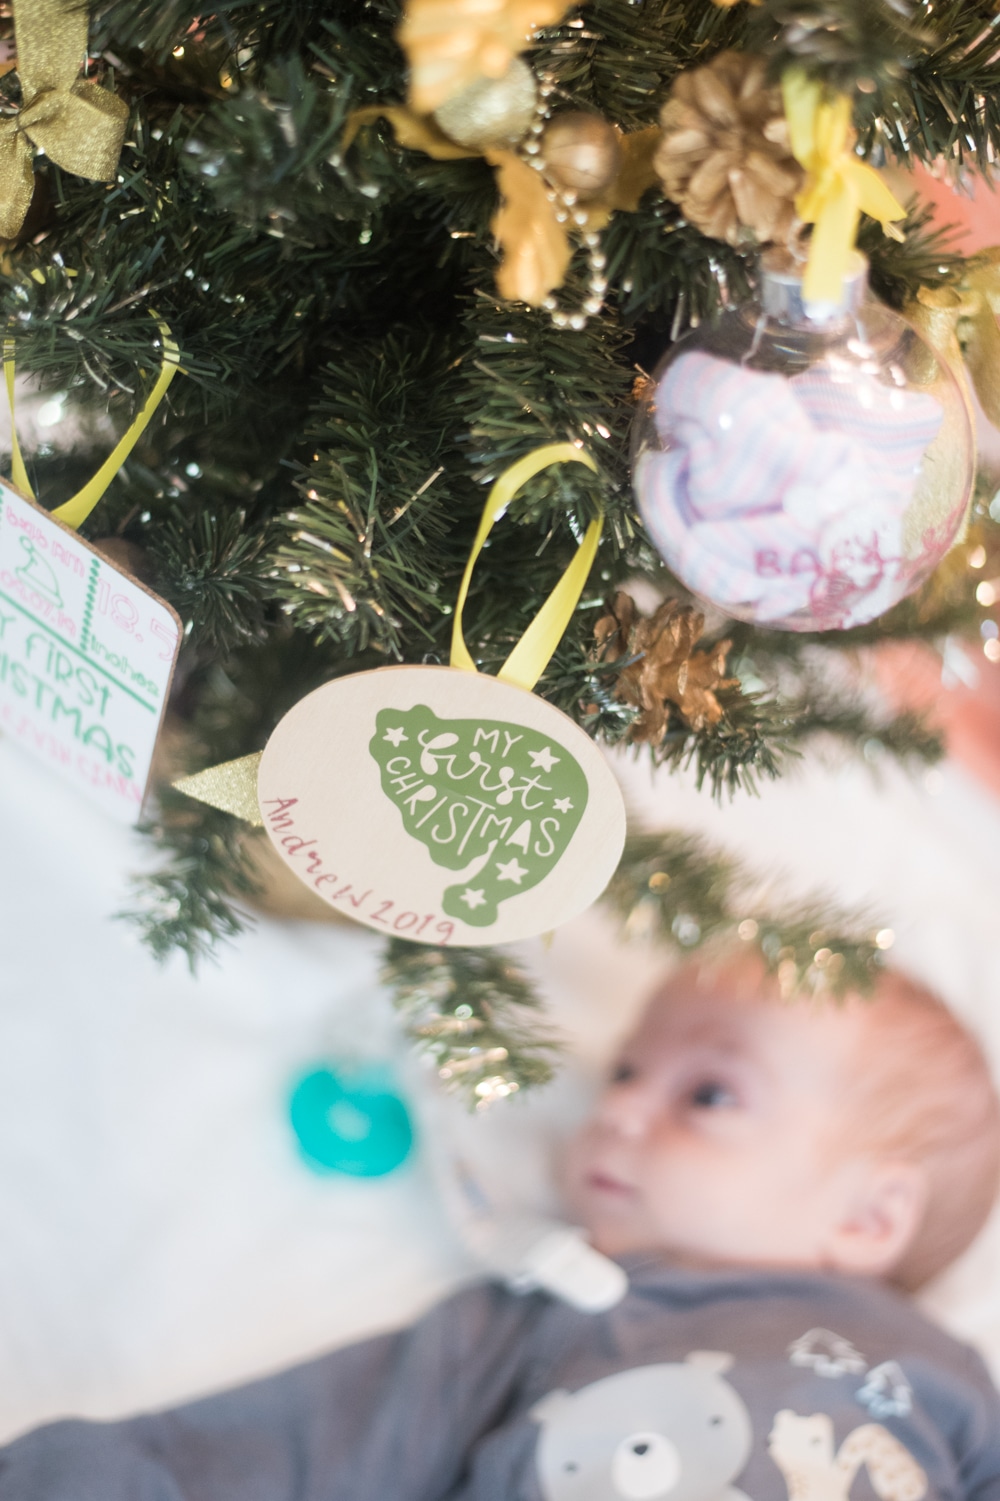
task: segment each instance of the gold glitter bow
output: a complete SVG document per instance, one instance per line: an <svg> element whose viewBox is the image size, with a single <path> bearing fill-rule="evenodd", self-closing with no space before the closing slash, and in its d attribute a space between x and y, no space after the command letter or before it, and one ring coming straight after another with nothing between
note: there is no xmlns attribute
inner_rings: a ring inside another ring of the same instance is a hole
<svg viewBox="0 0 1000 1501"><path fill-rule="evenodd" d="M104 182L114 179L129 111L123 100L97 85L77 77L86 54L88 17L78 0L21 0L15 18L15 35L23 105L16 115L0 120L0 238L13 239L21 228L34 191L33 148L40 148L57 166L77 175Z"/></svg>
<svg viewBox="0 0 1000 1501"><path fill-rule="evenodd" d="M952 285L934 288L922 288L905 310L906 315L917 327L938 354L950 366L968 398L968 379L970 375L983 412L994 425L1000 427L1000 328L996 319L1000 311L1000 247L991 247L969 259L960 279Z"/></svg>

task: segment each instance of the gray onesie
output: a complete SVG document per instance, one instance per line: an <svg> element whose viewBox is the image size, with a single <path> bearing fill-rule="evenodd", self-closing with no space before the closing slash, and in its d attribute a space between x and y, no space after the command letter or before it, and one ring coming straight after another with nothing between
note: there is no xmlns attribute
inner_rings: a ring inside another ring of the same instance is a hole
<svg viewBox="0 0 1000 1501"><path fill-rule="evenodd" d="M0 1501L618 1501L1000 1501L1000 1403L979 1357L925 1320L904 1297L865 1281L804 1273L676 1270L647 1258L629 1261L630 1292L610 1313L587 1316L541 1295L516 1296L495 1285L475 1285L442 1304L410 1330L364 1342L250 1386L165 1413L109 1424L64 1422L25 1436L0 1453Z"/></svg>

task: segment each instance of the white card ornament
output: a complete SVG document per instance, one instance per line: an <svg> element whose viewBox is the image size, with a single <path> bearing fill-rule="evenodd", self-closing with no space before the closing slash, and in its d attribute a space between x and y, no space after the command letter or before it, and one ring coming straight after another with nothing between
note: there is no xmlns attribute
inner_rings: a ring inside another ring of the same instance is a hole
<svg viewBox="0 0 1000 1501"><path fill-rule="evenodd" d="M181 636L181 624L173 609L43 510L0 480L0 732L73 783L119 821L134 823L138 818Z"/></svg>
<svg viewBox="0 0 1000 1501"><path fill-rule="evenodd" d="M50 514L35 503L14 430L14 371L12 343L4 343L4 364L12 418L11 439L14 485L0 479L0 733L45 763L123 823L137 822L181 637L181 622L171 607L76 534L75 528L92 510L145 427L177 367L177 349L161 323L164 357L159 379L138 417L94 478L68 502Z"/></svg>
<svg viewBox="0 0 1000 1501"><path fill-rule="evenodd" d="M477 672L461 635L461 617L472 569L491 526L526 479L554 462L593 462L571 444L540 448L507 470L491 491L457 600L450 667L392 666L336 679L305 697L280 721L262 754L179 781L182 790L262 824L279 855L299 878L335 909L378 931L433 945L476 946L515 941L550 930L581 912L600 895L619 862L625 836L625 811L619 786L596 746L568 716L531 692L574 610L596 553L601 523L592 523L572 563L495 679ZM246 806L254 778L256 810Z"/></svg>

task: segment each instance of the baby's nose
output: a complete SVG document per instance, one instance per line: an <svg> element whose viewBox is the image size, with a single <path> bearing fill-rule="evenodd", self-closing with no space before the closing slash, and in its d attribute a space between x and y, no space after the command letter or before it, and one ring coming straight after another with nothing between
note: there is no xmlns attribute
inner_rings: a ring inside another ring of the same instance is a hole
<svg viewBox="0 0 1000 1501"><path fill-rule="evenodd" d="M603 1125L617 1134L632 1139L638 1139L646 1134L655 1115L657 1106L654 1092L640 1080L614 1084L606 1090L599 1107L598 1114Z"/></svg>

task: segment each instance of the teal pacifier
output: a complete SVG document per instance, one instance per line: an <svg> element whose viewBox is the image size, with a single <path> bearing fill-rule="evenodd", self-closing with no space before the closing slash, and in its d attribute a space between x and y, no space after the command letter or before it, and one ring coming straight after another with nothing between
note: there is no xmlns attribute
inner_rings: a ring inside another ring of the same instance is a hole
<svg viewBox="0 0 1000 1501"><path fill-rule="evenodd" d="M336 1072L326 1065L308 1071L295 1083L290 1102L290 1120L307 1163L318 1172L337 1172L359 1177L378 1177L390 1172L404 1162L413 1144L413 1129L406 1106L390 1086L388 1070L379 1066L364 1066Z"/></svg>

